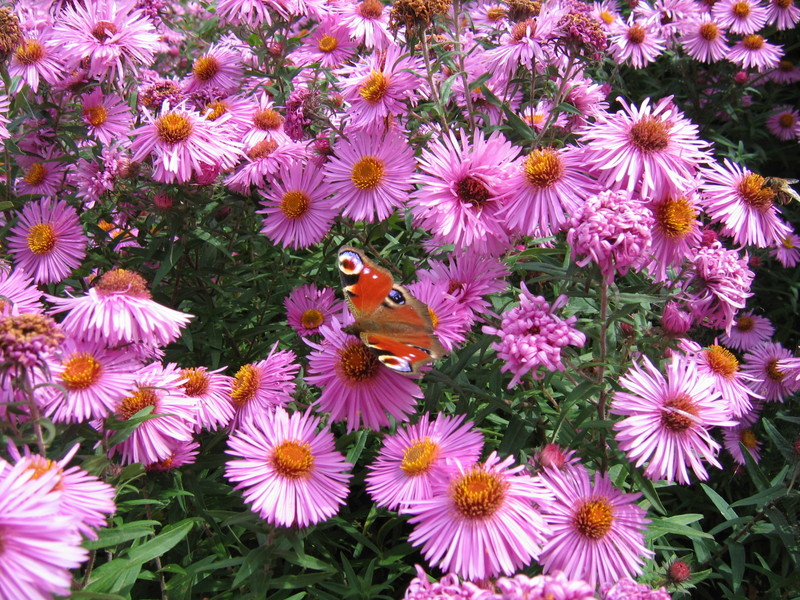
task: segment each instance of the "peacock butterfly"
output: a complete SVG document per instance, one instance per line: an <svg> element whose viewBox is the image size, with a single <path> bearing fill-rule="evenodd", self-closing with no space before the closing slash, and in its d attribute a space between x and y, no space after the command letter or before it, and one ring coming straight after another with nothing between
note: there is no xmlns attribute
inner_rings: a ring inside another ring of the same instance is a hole
<svg viewBox="0 0 800 600"><path fill-rule="evenodd" d="M412 296L406 288L396 283L390 273L376 264L355 248L344 246L338 252L338 265L345 298L356 322L342 329L347 333L358 336L376 355L382 364L401 374L418 374L421 366L445 356L445 350L433 332L433 323L427 306Z"/></svg>

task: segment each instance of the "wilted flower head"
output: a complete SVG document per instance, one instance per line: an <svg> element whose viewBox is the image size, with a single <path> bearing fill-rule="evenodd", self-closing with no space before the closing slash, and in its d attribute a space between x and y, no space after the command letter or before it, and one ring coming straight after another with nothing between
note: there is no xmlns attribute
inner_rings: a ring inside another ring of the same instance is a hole
<svg viewBox="0 0 800 600"><path fill-rule="evenodd" d="M11 315L0 318L0 368L4 369L18 367L28 368L42 364L45 358L55 351L63 341L65 337L60 328L53 319L45 315L37 313L25 313L18 315Z"/></svg>

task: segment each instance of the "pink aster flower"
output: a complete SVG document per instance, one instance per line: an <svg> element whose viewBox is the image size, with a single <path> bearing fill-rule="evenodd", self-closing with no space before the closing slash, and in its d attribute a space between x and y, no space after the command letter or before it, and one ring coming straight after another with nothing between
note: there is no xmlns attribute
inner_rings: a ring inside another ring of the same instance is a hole
<svg viewBox="0 0 800 600"><path fill-rule="evenodd" d="M549 64L555 53L554 47L559 23L566 10L552 3L536 17L517 22L509 22L507 32L502 35L497 45L488 50L485 54L486 70L505 81L509 80L520 66L539 72L543 71L545 65Z"/></svg>
<svg viewBox="0 0 800 600"><path fill-rule="evenodd" d="M529 577L523 574L517 574L513 578L501 577L494 582L498 590L497 600L512 600L529 598L533 600L539 599L556 600L595 600L594 587L582 579L570 579L564 572L556 571L551 574ZM495 599L481 596L476 600L493 600Z"/></svg>
<svg viewBox="0 0 800 600"><path fill-rule="evenodd" d="M214 167L222 169L232 168L241 156L242 150L241 144L230 137L225 127L225 114L214 122L203 118L198 112L187 109L184 101L172 109L166 102L157 117L147 114L149 122L132 132L133 140L131 148L133 161L140 162L153 154L154 171L153 176L156 181L167 183L186 183L194 177L201 177L205 168Z"/></svg>
<svg viewBox="0 0 800 600"><path fill-rule="evenodd" d="M121 79L125 70L136 72L137 66L150 66L158 48L159 38L152 21L136 8L136 0L84 0L66 5L56 21L53 38L59 42L68 68L77 70L83 62L88 64L88 77L100 79L116 76Z"/></svg>
<svg viewBox="0 0 800 600"><path fill-rule="evenodd" d="M495 595L467 581L461 581L457 575L453 573L446 574L438 581L431 582L421 565L415 564L416 576L410 583L404 595L402 600L495 600Z"/></svg>
<svg viewBox="0 0 800 600"><path fill-rule="evenodd" d="M767 118L766 123L767 130L781 140L786 141L798 138L798 125L800 122L800 111L796 110L789 106L780 106Z"/></svg>
<svg viewBox="0 0 800 600"><path fill-rule="evenodd" d="M642 494L626 494L615 488L607 474L596 473L592 485L586 467L580 466L570 470L544 469L539 476L542 484L553 493L555 500L543 506L541 512L552 532L543 548L539 560L545 573L561 570L568 578L585 580L593 587L598 583L617 580L620 576L641 574L645 560L653 557L653 552L646 547L644 535L648 521L644 510L634 503Z"/></svg>
<svg viewBox="0 0 800 600"><path fill-rule="evenodd" d="M296 386L294 379L301 366L295 362L296 354L289 350L276 351L278 343L276 341L266 359L244 365L237 371L233 379L231 391L231 399L236 410L231 426L234 430L258 414L267 412L290 402Z"/></svg>
<svg viewBox="0 0 800 600"><path fill-rule="evenodd" d="M109 346L144 343L149 346L164 346L176 340L180 335L181 328L185 327L192 315L171 309L153 301L144 279L136 273L122 269L115 269L104 273L85 296L62 298L51 296L46 297L54 306L52 313L68 312L62 323L63 328L76 338L104 343Z"/></svg>
<svg viewBox="0 0 800 600"><path fill-rule="evenodd" d="M76 423L105 418L115 407L119 399L125 396L134 389L135 372L141 367L127 352L106 348L102 341L84 342L68 337L57 360L54 356L48 363L53 382L59 386L42 386L39 390L42 398L43 412L55 422L66 423Z"/></svg>
<svg viewBox="0 0 800 600"><path fill-rule="evenodd" d="M780 218L780 213L774 202L776 193L765 182L764 178L731 161L724 159L724 166L714 163L702 171L705 183L701 184L703 193L702 207L714 223L723 223L722 233L731 236L737 245L754 245L765 248L780 242L791 230Z"/></svg>
<svg viewBox="0 0 800 600"><path fill-rule="evenodd" d="M204 54L194 60L191 73L184 81L184 92L191 93L206 90L213 90L215 94L227 95L235 92L239 89L244 72L240 53L225 44L212 44Z"/></svg>
<svg viewBox="0 0 800 600"><path fill-rule="evenodd" d="M738 350L745 351L749 351L764 342L769 341L775 332L775 329L770 320L765 317L754 314L752 310L738 314L729 331L722 334L720 339L721 343L728 347Z"/></svg>
<svg viewBox="0 0 800 600"><path fill-rule="evenodd" d="M119 95L114 93L104 94L98 86L90 93L81 96L83 122L87 125L89 134L96 138L104 145L110 145L115 141L122 139L127 140L132 120L131 114L128 106Z"/></svg>
<svg viewBox="0 0 800 600"><path fill-rule="evenodd" d="M404 137L389 132L385 136L354 130L348 139L340 138L333 147L334 154L324 166L325 179L334 195L334 205L342 211L342 215L357 221L375 222L386 219L395 208L402 205L412 188L411 179L415 166L413 151Z"/></svg>
<svg viewBox="0 0 800 600"><path fill-rule="evenodd" d="M59 513L62 493L53 487L58 473L50 471L37 478L25 463L12 465L0 459L0 528L3 532L3 543L0 549L0 596L5 600L50 600L54 595L67 596L71 593L72 576L69 570L79 567L88 557L88 551L80 545L82 541L73 517Z"/></svg>
<svg viewBox="0 0 800 600"><path fill-rule="evenodd" d="M687 55L701 62L710 63L716 62L726 58L729 50L724 29L710 14L706 13L694 19L690 19L681 25L680 42Z"/></svg>
<svg viewBox="0 0 800 600"><path fill-rule="evenodd" d="M427 306L434 326L433 331L447 353L463 343L474 322L473 312L448 293L449 285L445 282L419 281L410 284L408 288L414 297Z"/></svg>
<svg viewBox="0 0 800 600"><path fill-rule="evenodd" d="M128 438L110 448L109 457L119 454L123 464L138 463L148 464L168 458L179 443L189 442L196 427L196 403L185 396L182 387L183 380L180 371L173 365L163 366L155 362L142 368L135 373L136 384L126 397L119 398L114 409L114 418L121 421L127 421L148 407L153 407L149 415L157 415L156 418L149 418L140 422L136 425ZM108 430L109 435L114 433Z"/></svg>
<svg viewBox="0 0 800 600"><path fill-rule="evenodd" d="M227 187L234 191L245 195L249 195L253 186L263 191L268 191L275 176L282 170L294 173L300 169L299 165L306 163L309 153L306 144L290 141L286 135L276 138L266 138L246 148L246 153L247 160L231 175L225 178L224 183Z"/></svg>
<svg viewBox="0 0 800 600"><path fill-rule="evenodd" d="M502 184L510 173L519 150L498 132L494 132L487 139L479 129L471 141L462 129L458 138L453 132L431 141L423 151L419 163L421 173L413 175L413 181L419 185L408 203L416 225L434 233L443 244L454 244L457 251L468 248L477 253L499 255L510 245L503 209L507 191Z"/></svg>
<svg viewBox="0 0 800 600"><path fill-rule="evenodd" d="M14 188L17 195L55 196L62 188L67 167L55 150L47 150L43 156L25 155L16 157L16 161L24 171L24 175L15 181Z"/></svg>
<svg viewBox="0 0 800 600"><path fill-rule="evenodd" d="M0 316L6 316L14 314L31 313L40 313L44 310L40 300L43 294L35 285L32 277L21 268L11 269L7 263L0 262Z"/></svg>
<svg viewBox="0 0 800 600"><path fill-rule="evenodd" d="M618 98L624 109L614 114L602 113L595 123L584 127L579 131L580 141L585 145L583 155L584 166L597 175L601 183L612 189L627 189L630 193L637 189L643 198L666 194L670 190L681 191L693 180L699 165L710 160L707 150L709 143L698 138L698 128L677 109L670 96L662 99L651 107L649 97L638 108Z"/></svg>
<svg viewBox="0 0 800 600"><path fill-rule="evenodd" d="M420 59L404 55L402 46L392 45L387 50L371 54L353 66L340 69L339 85L343 93L343 99L349 103L348 115L350 126L358 128L374 128L384 126L387 118L408 112L408 103L415 104L415 100L427 89L421 74L425 69Z"/></svg>
<svg viewBox="0 0 800 600"><path fill-rule="evenodd" d="M271 411L258 412L229 438L229 454L235 457L227 462L225 472L227 478L237 484L235 489L244 490L244 500L251 505L251 509L272 525L287 527L306 527L323 521L335 515L343 504L348 493L349 470L351 466L335 448L334 436L327 428L317 431L321 418L312 416L310 410L289 414L280 406Z"/></svg>
<svg viewBox="0 0 800 600"><path fill-rule="evenodd" d="M235 408L231 398L233 378L222 373L225 367L214 370L209 370L205 367L182 368L180 374L183 381L182 385L183 393L191 400L195 401L196 411L196 433L203 430L214 431L227 426L233 419L235 412Z"/></svg>
<svg viewBox="0 0 800 600"><path fill-rule="evenodd" d="M85 256L88 239L84 234L75 209L62 200L43 198L39 200L27 203L23 208L16 224L11 227L7 242L9 251L17 267L31 274L36 283L57 283L70 275L73 270L80 266Z"/></svg>
<svg viewBox="0 0 800 600"><path fill-rule="evenodd" d="M654 590L650 585L638 583L627 576L613 582L605 582L600 588L600 600L671 600L672 596L668 593L664 587Z"/></svg>
<svg viewBox="0 0 800 600"><path fill-rule="evenodd" d="M500 337L502 341L493 343L492 347L504 362L501 372L511 371L514 375L507 388L515 386L529 371L534 379L541 379L545 375L539 371L539 366L550 372L566 370L562 360L562 348L568 345L583 347L587 337L574 327L578 317L574 315L565 320L555 316L555 312L567 304L568 298L562 295L551 306L542 296L533 296L522 281L519 306L504 313L500 329L484 325L482 332Z"/></svg>
<svg viewBox="0 0 800 600"><path fill-rule="evenodd" d="M435 420L431 420L429 413L425 413L416 424L399 428L395 434L385 436L377 459L367 468L366 489L373 501L378 505L389 509L402 511L417 500L427 500L432 498L438 481L447 480L449 471L446 461L456 459L463 464L472 464L478 461L483 447L483 437L463 415L452 417L439 413Z"/></svg>
<svg viewBox="0 0 800 600"><path fill-rule="evenodd" d="M283 302L287 312L287 320L289 325L303 337L318 334L320 326L325 325L329 326L334 315L341 313L344 307L343 303L335 298L335 291L330 288L319 289L312 284L305 284L293 289Z"/></svg>
<svg viewBox="0 0 800 600"><path fill-rule="evenodd" d="M294 163L288 168L283 168L264 194L265 200L260 201L263 208L256 213L264 215L264 223L261 232L269 238L274 244L297 249L309 247L320 242L330 229L339 211L334 205L329 184L323 181L323 171L310 161L306 163Z"/></svg>
<svg viewBox="0 0 800 600"><path fill-rule="evenodd" d="M712 5L711 14L720 26L735 34L751 34L763 28L767 21L767 11L764 5L758 0L720 0Z"/></svg>
<svg viewBox="0 0 800 600"><path fill-rule="evenodd" d="M76 196L82 201L84 208L92 208L106 192L113 191L119 178L128 172L130 164L127 152L115 143L114 145L102 147L100 156L90 161L83 158L78 158L75 168L68 176L69 183L77 188Z"/></svg>
<svg viewBox="0 0 800 600"><path fill-rule="evenodd" d="M647 19L636 19L632 14L626 22L617 21L609 38L609 46L611 53L615 60L623 64L629 64L635 68L640 69L651 63L665 51L665 41L662 36L661 28L656 21Z"/></svg>
<svg viewBox="0 0 800 600"><path fill-rule="evenodd" d="M196 457L199 452L200 444L192 440L190 441L176 442L169 455L165 458L145 465L145 470L149 471L164 472L173 470L186 465L194 464L196 461Z"/></svg>
<svg viewBox="0 0 800 600"><path fill-rule="evenodd" d="M750 289L754 274L748 267L747 257L740 258L738 251L725 249L719 242L713 242L711 245L700 247L689 256L688 277L685 289L687 305L694 317L696 323L723 329L728 332L733 324L735 314L744 307L748 297L752 296Z"/></svg>
<svg viewBox="0 0 800 600"><path fill-rule="evenodd" d="M276 109L274 102L269 95L263 93L258 95L255 102L250 101L246 115L246 129L242 141L246 148L251 148L259 142L266 140L272 140L276 142L290 141L284 130L285 117ZM246 111L242 110L243 116Z"/></svg>
<svg viewBox="0 0 800 600"><path fill-rule="evenodd" d="M624 191L605 191L588 199L573 217L568 222L567 240L572 250L572 257L578 266L584 266L592 262L598 265L606 283L611 283L617 274L624 275L632 268L636 269L647 265L651 258L651 231L654 220L652 214L643 203L632 198L630 194Z"/></svg>
<svg viewBox="0 0 800 600"><path fill-rule="evenodd" d="M11 135L7 127L10 122L8 118L8 114L10 106L10 101L7 94L0 92L0 142L11 137Z"/></svg>
<svg viewBox="0 0 800 600"><path fill-rule="evenodd" d="M7 376L13 377L20 376L20 369L44 369L47 361L63 342L65 337L61 329L53 319L40 313L23 313L18 315L13 314L0 317L0 364L2 368L0 375L0 385L7 383ZM12 392L19 386L15 385ZM4 390L9 397L8 390Z"/></svg>
<svg viewBox="0 0 800 600"><path fill-rule="evenodd" d="M648 268L656 281L660 282L668 279L667 269L680 267L691 253L691 249L699 245L701 236L698 217L700 212L698 208L699 200L697 193L692 191L677 195L669 195L659 200L652 201L647 205L653 216L653 226L651 232L651 247L652 261Z"/></svg>
<svg viewBox="0 0 800 600"><path fill-rule="evenodd" d="M350 37L358 44L368 48L373 48L377 50L383 50L395 44L389 29L389 11L380 0L351 0L341 3L335 8L341 16L341 23L349 32Z"/></svg>
<svg viewBox="0 0 800 600"><path fill-rule="evenodd" d="M493 452L484 462L464 467L457 461L448 481L441 484L430 499L415 501L407 510L413 516L408 522L415 526L408 540L414 546L422 546L421 551L430 564L439 566L445 572L451 571L471 581L486 579L503 573L509 575L537 559L550 533L550 529L539 513L542 508L551 502L552 494L531 476L524 474L525 465L513 466L513 456L502 460Z"/></svg>
<svg viewBox="0 0 800 600"><path fill-rule="evenodd" d="M273 10L278 13L281 18L289 18L286 3L279 0L218 0L216 7L216 14L222 23L230 23L236 25L245 24L256 30L263 25L271 25L273 21L273 16L270 11Z"/></svg>
<svg viewBox="0 0 800 600"><path fill-rule="evenodd" d="M638 467L648 463L644 473L649 479L686 484L690 482L687 466L691 468L699 480L707 480L708 474L701 459L720 469L716 456L720 446L709 433L709 428L716 426L726 427L736 425L729 419L727 403L720 401L720 394L710 376L699 374L696 363L676 354L667 366L666 377L659 372L645 355L643 359L644 369L636 362L620 380L623 391L616 392L609 412L626 417L614 425L618 445Z"/></svg>
<svg viewBox="0 0 800 600"><path fill-rule="evenodd" d="M746 463L743 450L741 446L750 454L754 462L758 463L760 460L760 448L763 444L755 435L750 424L744 423L734 427L725 429L723 433L723 445L737 464L744 466Z"/></svg>
<svg viewBox="0 0 800 600"><path fill-rule="evenodd" d="M39 37L26 37L14 51L8 67L8 74L13 77L20 77L19 82L11 88L16 94L26 82L32 92L37 92L41 78L51 85L57 83L63 72L63 65L59 56L58 44L48 35L43 35Z"/></svg>
<svg viewBox="0 0 800 600"><path fill-rule="evenodd" d="M793 29L800 20L800 9L795 4L793 0L768 0L766 12L767 24L774 24L777 30L782 30Z"/></svg>
<svg viewBox="0 0 800 600"><path fill-rule="evenodd" d="M783 402L800 389L800 380L792 376L789 376L790 370L781 365L781 361L786 361L794 358L792 352L776 342L764 342L744 354L742 370L752 378L750 385L755 392L763 397L769 402Z"/></svg>
<svg viewBox="0 0 800 600"><path fill-rule="evenodd" d="M342 332L340 323L334 318L330 326L322 325L320 331L324 338L322 343L306 342L314 351L309 356L308 374L304 379L310 384L322 388L322 392L316 402L318 410L329 412L331 422L346 421L348 433L363 426L376 430L390 424L387 412L396 422L406 422L416 409L417 398L423 397L422 391L415 381L383 366L375 354L360 339Z"/></svg>
<svg viewBox="0 0 800 600"><path fill-rule="evenodd" d="M355 55L356 44L350 39L348 30L339 19L328 17L323 19L311 33L303 38L302 45L287 56L296 64L302 66L307 66L317 63L323 68L335 68L341 66Z"/></svg>
<svg viewBox="0 0 800 600"><path fill-rule="evenodd" d="M777 67L783 54L783 47L769 42L762 36L754 33L745 35L742 39L736 42L730 50L727 57L728 60L746 69L754 68L760 72L771 70Z"/></svg>
<svg viewBox="0 0 800 600"><path fill-rule="evenodd" d="M800 236L791 233L784 237L782 241L774 246L769 251L769 255L777 260L785 268L792 268L800 262Z"/></svg>
<svg viewBox="0 0 800 600"><path fill-rule="evenodd" d="M507 219L507 226L526 236L547 237L559 231L567 216L576 213L588 197L599 191L597 184L584 174L581 157L581 150L573 146L566 146L559 149L543 148L533 150L525 157L516 162L510 176L503 184L506 197L500 214Z"/></svg>

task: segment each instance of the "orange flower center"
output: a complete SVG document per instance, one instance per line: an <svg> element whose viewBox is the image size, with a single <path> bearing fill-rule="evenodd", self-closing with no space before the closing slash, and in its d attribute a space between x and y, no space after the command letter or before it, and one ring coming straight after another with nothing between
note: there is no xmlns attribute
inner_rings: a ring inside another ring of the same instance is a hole
<svg viewBox="0 0 800 600"><path fill-rule="evenodd" d="M707 41L714 41L719 38L719 34L720 35L718 26L712 22L705 22L700 26L699 33L702 38Z"/></svg>
<svg viewBox="0 0 800 600"><path fill-rule="evenodd" d="M107 119L107 111L105 107L101 105L97 105L91 106L84 107L82 113L85 120L92 126L97 127L104 124Z"/></svg>
<svg viewBox="0 0 800 600"><path fill-rule="evenodd" d="M403 457L400 467L408 476L415 476L427 473L438 457L440 448L439 445L431 441L429 437L425 437L424 439L418 440L412 445L404 450Z"/></svg>
<svg viewBox="0 0 800 600"><path fill-rule="evenodd" d="M229 108L226 102L221 100L217 100L209 103L206 107L206 119L210 121L214 121L220 117L228 112Z"/></svg>
<svg viewBox="0 0 800 600"><path fill-rule="evenodd" d="M373 70L367 79L361 85L359 89L359 93L364 100L371 104L376 104L382 100L388 92L389 82L389 78L385 76L382 72Z"/></svg>
<svg viewBox="0 0 800 600"><path fill-rule="evenodd" d="M771 359L767 364L766 372L767 376L770 380L778 383L783 381L785 375L780 369L778 365L778 359Z"/></svg>
<svg viewBox="0 0 800 600"><path fill-rule="evenodd" d="M611 529L614 521L614 515L612 507L604 497L592 500L582 502L575 511L573 519L573 524L576 530L582 534L583 536L592 540L597 540L601 539L607 535Z"/></svg>
<svg viewBox="0 0 800 600"><path fill-rule="evenodd" d="M73 353L63 364L64 370L60 376L66 388L71 391L87 389L95 383L99 379L102 369L100 364L93 355L85 352Z"/></svg>
<svg viewBox="0 0 800 600"><path fill-rule="evenodd" d="M121 418L126 420L132 417L147 406L152 406L157 407L158 402L158 398L154 390L150 389L140 389L131 396L123 399L117 413Z"/></svg>
<svg viewBox="0 0 800 600"><path fill-rule="evenodd" d="M747 428L740 431L740 441L744 446L750 450L756 449L757 445L757 438L751 429Z"/></svg>
<svg viewBox="0 0 800 600"><path fill-rule="evenodd" d="M340 352L338 364L343 375L348 381L355 383L362 383L370 380L375 377L380 364L376 355L371 351L363 343L357 342L347 344Z"/></svg>
<svg viewBox="0 0 800 600"><path fill-rule="evenodd" d="M731 8L731 11L733 15L740 19L743 19L749 16L751 9L749 3L744 1L740 1L733 4Z"/></svg>
<svg viewBox="0 0 800 600"><path fill-rule="evenodd" d="M751 207L760 212L767 212L773 205L773 200L775 196L775 191L769 186L765 185L766 181L764 177L754 173L750 173L741 179L737 186L737 191L742 200Z"/></svg>
<svg viewBox="0 0 800 600"><path fill-rule="evenodd" d="M221 66L218 59L211 55L204 55L194 61L193 68L193 74L196 79L201 82L206 82L212 79L219 71Z"/></svg>
<svg viewBox="0 0 800 600"><path fill-rule="evenodd" d="M742 316L738 318L735 324L735 328L739 331L744 333L749 332L755 328L755 322L750 315Z"/></svg>
<svg viewBox="0 0 800 600"><path fill-rule="evenodd" d="M237 407L241 407L254 398L261 382L261 370L256 367L252 364L248 364L241 367L237 372L234 377L231 394L232 401Z"/></svg>
<svg viewBox="0 0 800 600"><path fill-rule="evenodd" d="M163 143L172 144L182 142L189 138L193 131L193 126L190 120L185 116L176 112L170 112L165 115L157 119L155 124L158 136Z"/></svg>
<svg viewBox="0 0 800 600"><path fill-rule="evenodd" d="M118 293L123 293L129 296L144 298L150 298L150 293L143 277L135 272L124 269L115 269L103 274L94 286L101 295L108 295Z"/></svg>
<svg viewBox="0 0 800 600"><path fill-rule="evenodd" d="M115 23L108 21L98 21L92 32L93 37L100 42L103 43L114 36L118 31Z"/></svg>
<svg viewBox="0 0 800 600"><path fill-rule="evenodd" d="M194 368L189 368L181 370L181 378L186 380L182 385L185 394L190 397L199 397L206 393L209 387L210 383L208 375L205 370Z"/></svg>
<svg viewBox="0 0 800 600"><path fill-rule="evenodd" d="M379 0L363 0L359 6L358 11L361 16L367 19L377 19L382 15L383 9L383 3Z"/></svg>
<svg viewBox="0 0 800 600"><path fill-rule="evenodd" d="M284 215L290 219L299 219L308 212L311 204L311 199L307 193L301 190L292 190L283 194L280 207Z"/></svg>
<svg viewBox="0 0 800 600"><path fill-rule="evenodd" d="M309 309L304 311L300 319L302 326L308 329L314 329L319 327L324 322L324 316L322 312L316 309Z"/></svg>
<svg viewBox="0 0 800 600"><path fill-rule="evenodd" d="M15 53L16 60L24 65L34 65L45 57L45 50L43 45L36 39L23 39L23 40L16 50Z"/></svg>
<svg viewBox="0 0 800 600"><path fill-rule="evenodd" d="M764 44L764 40L763 36L756 34L747 34L742 39L742 44L747 50L754 51L760 50Z"/></svg>
<svg viewBox="0 0 800 600"><path fill-rule="evenodd" d="M451 495L456 509L465 519L478 520L490 517L502 506L506 494L507 484L498 474L487 472L477 467L456 479L451 486Z"/></svg>
<svg viewBox="0 0 800 600"><path fill-rule="evenodd" d="M526 159L524 164L525 178L532 186L541 189L549 188L561 179L564 173L564 166L557 151L550 148L532 150Z"/></svg>
<svg viewBox="0 0 800 600"><path fill-rule="evenodd" d="M314 467L314 458L309 444L286 440L275 447L271 459L272 466L278 474L286 478L295 480L309 477Z"/></svg>
<svg viewBox="0 0 800 600"><path fill-rule="evenodd" d="M255 161L268 156L277 149L278 143L272 139L267 139L256 143L248 150L247 154L250 159Z"/></svg>
<svg viewBox="0 0 800 600"><path fill-rule="evenodd" d="M372 190L377 188L383 180L384 176L385 168L383 161L376 157L372 156L365 156L353 165L351 172L351 180L355 187L360 190Z"/></svg>
<svg viewBox="0 0 800 600"><path fill-rule="evenodd" d="M662 120L652 116L645 116L637 122L632 125L629 134L629 140L636 148L643 152L648 153L663 151L668 147L670 140L670 135L668 126Z"/></svg>
<svg viewBox="0 0 800 600"><path fill-rule="evenodd" d="M729 380L733 380L739 369L739 363L735 356L727 349L719 345L713 345L706 349L705 355L711 370L715 373Z"/></svg>
<svg viewBox="0 0 800 600"><path fill-rule="evenodd" d="M495 6L490 8L486 13L487 20L493 23L496 23L504 19L508 14L505 8Z"/></svg>
<svg viewBox="0 0 800 600"><path fill-rule="evenodd" d="M333 52L337 48L339 44L338 40L334 37L328 34L324 34L318 41L318 47L321 52L328 53Z"/></svg>
<svg viewBox="0 0 800 600"><path fill-rule="evenodd" d="M688 199L684 197L677 198L669 198L655 206L653 212L655 218L665 236L673 240L682 238L692 231L693 227L696 222L697 214Z"/></svg>
<svg viewBox="0 0 800 600"><path fill-rule="evenodd" d="M36 162L32 164L29 168L24 177L24 181L31 186L37 186L43 184L48 172L44 164Z"/></svg>
<svg viewBox="0 0 800 600"><path fill-rule="evenodd" d="M646 38L646 30L642 25L635 24L630 27L627 31L626 36L629 42L633 44L639 44L643 43Z"/></svg>
<svg viewBox="0 0 800 600"><path fill-rule="evenodd" d="M686 394L682 394L666 403L663 411L661 420L664 427L674 432L679 433L685 431L691 427L693 422L692 416L697 416L697 408L695 403L690 396Z"/></svg>
<svg viewBox="0 0 800 600"><path fill-rule="evenodd" d="M257 111L253 118L253 122L256 128L263 131L274 131L279 129L284 122L284 118L275 110L267 108Z"/></svg>
<svg viewBox="0 0 800 600"><path fill-rule="evenodd" d="M57 237L54 229L52 225L43 223L39 223L32 226L29 230L27 237L27 245L31 252L37 255L44 255L50 253L56 245Z"/></svg>

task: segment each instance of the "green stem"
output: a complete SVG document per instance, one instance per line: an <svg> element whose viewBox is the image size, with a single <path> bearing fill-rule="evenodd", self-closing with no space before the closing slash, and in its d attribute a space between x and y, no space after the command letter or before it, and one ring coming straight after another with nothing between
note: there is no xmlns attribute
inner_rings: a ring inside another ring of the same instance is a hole
<svg viewBox="0 0 800 600"><path fill-rule="evenodd" d="M469 119L470 129L470 133L474 134L476 127L474 112L471 97L471 92L465 67L465 63L460 38L460 4L459 0L453 0L454 22L454 38L456 54L460 73L464 89L465 99Z"/></svg>
<svg viewBox="0 0 800 600"><path fill-rule="evenodd" d="M442 121L442 128L444 133L449 133L449 128L444 110L440 98L438 91L438 87L434 83L429 50L426 31L420 26L420 37L422 48L423 57L426 69L426 79L430 87L436 108Z"/></svg>

